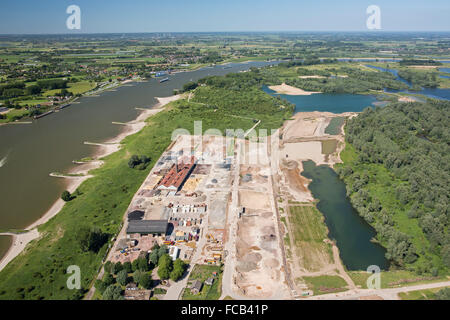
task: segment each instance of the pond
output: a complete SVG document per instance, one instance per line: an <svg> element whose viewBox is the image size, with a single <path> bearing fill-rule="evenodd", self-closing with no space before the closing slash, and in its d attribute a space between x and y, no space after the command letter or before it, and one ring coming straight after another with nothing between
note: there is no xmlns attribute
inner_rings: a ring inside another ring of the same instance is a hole
<svg viewBox="0 0 450 320"><path fill-rule="evenodd" d="M378 100L373 96L369 95L349 94L332 94L322 93L307 95L292 95L278 94L267 86L263 86L262 89L273 96L279 97L288 101L296 106L295 112L305 112L314 111L338 113L349 112L361 112L367 107L373 106L373 104Z"/></svg>
<svg viewBox="0 0 450 320"><path fill-rule="evenodd" d="M318 166L312 161L303 161L304 170L301 175L312 180L309 187L314 198L319 200L317 207L320 212L324 215L326 224L329 230L329 237L333 240L335 240L340 252L340 256L344 264L348 270L366 270L369 265L378 265L380 269L385 270L389 268L389 263L385 256L386 250L380 245L371 241L376 235L375 231L358 213L353 207L349 199L346 195L346 187L344 183L338 176L333 169L325 165Z"/></svg>

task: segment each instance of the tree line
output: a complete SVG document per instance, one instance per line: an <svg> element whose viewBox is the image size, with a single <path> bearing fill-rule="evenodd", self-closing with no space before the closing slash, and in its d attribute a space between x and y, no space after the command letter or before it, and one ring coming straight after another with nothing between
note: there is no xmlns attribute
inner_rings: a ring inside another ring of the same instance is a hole
<svg viewBox="0 0 450 320"><path fill-rule="evenodd" d="M415 271L438 273L438 269L445 270L450 267L450 237L448 230L450 219L449 201L450 191L450 130L448 125L450 114L450 102L445 101L430 100L426 103L399 103L391 104L383 108L367 109L358 116L347 122L346 129L346 139L357 152L353 160L339 167L337 171L347 184L347 192L354 206L363 217L374 226L378 234L378 238L387 248L387 257L397 265L406 266L417 262ZM405 220L409 228L399 228L400 222L405 226Z"/></svg>

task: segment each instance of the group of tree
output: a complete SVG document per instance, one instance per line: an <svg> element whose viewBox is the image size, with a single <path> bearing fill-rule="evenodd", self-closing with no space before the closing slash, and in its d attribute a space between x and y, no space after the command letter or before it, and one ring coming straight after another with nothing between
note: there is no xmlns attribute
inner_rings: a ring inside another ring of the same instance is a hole
<svg viewBox="0 0 450 320"><path fill-rule="evenodd" d="M44 90L48 90L61 89L67 88L68 80L60 79L44 79L42 80L38 80L37 82L37 86L42 89Z"/></svg>
<svg viewBox="0 0 450 320"><path fill-rule="evenodd" d="M137 155L132 155L128 163L129 168L135 168L139 170L143 170L147 167L151 160L150 158L144 155L139 156Z"/></svg>
<svg viewBox="0 0 450 320"><path fill-rule="evenodd" d="M398 71L398 75L402 78L408 81L412 84L414 90L421 90L421 87L434 88L439 86L439 74L434 71L428 72L430 71L420 71L414 70L402 69Z"/></svg>
<svg viewBox="0 0 450 320"><path fill-rule="evenodd" d="M189 82L184 85L183 84L182 92L186 92L196 89L198 86L198 82L192 81Z"/></svg>
<svg viewBox="0 0 450 320"><path fill-rule="evenodd" d="M151 289L153 282L150 275L151 265L149 262L147 254L143 253L135 260L132 263L128 261L123 263L120 262L114 263L108 260L104 266L105 274L102 280L96 280L95 285L96 289L102 294L103 299L108 300L122 299L122 288L131 282L133 282L140 287L144 289Z"/></svg>
<svg viewBox="0 0 450 320"><path fill-rule="evenodd" d="M77 238L80 244L80 248L84 251L91 251L97 253L107 242L109 238L109 234L102 232L101 228L95 227L88 227L84 226L78 229Z"/></svg>
<svg viewBox="0 0 450 320"><path fill-rule="evenodd" d="M450 120L450 102L431 100L426 103L394 103L383 108L367 109L358 116L347 122L346 129L346 140L355 148L357 156L353 161L338 168L337 171L347 184L347 192L354 206L363 217L376 228L378 238L387 248L387 257L397 265L404 266L415 262L419 256L424 256L425 265L429 272L434 268L450 268L450 235L448 231L450 216L449 198L450 194L450 128L448 124ZM402 216L411 220L411 226L418 225L425 238L413 230L410 234L407 227L400 230L395 217ZM432 266L430 254L440 257L442 263L438 266ZM373 186L377 182L386 195L376 193ZM420 251L413 243L413 239L422 243ZM382 166L387 173L382 175L376 166Z"/></svg>
<svg viewBox="0 0 450 320"><path fill-rule="evenodd" d="M183 275L185 271L187 266L181 259L176 259L174 262L168 254L165 254L159 258L158 265L158 276L164 280L169 278L174 281L178 281Z"/></svg>
<svg viewBox="0 0 450 320"><path fill-rule="evenodd" d="M61 199L66 202L68 202L74 199L76 197L72 196L72 195L69 191L65 190L66 191L63 191L61 195Z"/></svg>
<svg viewBox="0 0 450 320"><path fill-rule="evenodd" d="M402 66L438 66L442 65L442 63L438 61L429 59L403 59L398 63Z"/></svg>
<svg viewBox="0 0 450 320"><path fill-rule="evenodd" d="M308 78L299 78L298 75L286 77L281 68L271 68L263 71L268 83L273 84L279 84L282 82L307 91L315 91L327 93L364 93L373 90L382 90L385 88L398 90L407 89L408 87L405 83L398 81L394 75L388 72L367 71L344 64L338 67L329 66L329 68L317 70L313 70L304 68L298 68L295 74L306 75L317 75L322 77Z"/></svg>

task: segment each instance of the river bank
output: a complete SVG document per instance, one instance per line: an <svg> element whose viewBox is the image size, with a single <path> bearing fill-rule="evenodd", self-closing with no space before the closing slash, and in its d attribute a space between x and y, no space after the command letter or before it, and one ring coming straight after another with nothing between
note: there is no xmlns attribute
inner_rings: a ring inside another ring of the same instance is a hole
<svg viewBox="0 0 450 320"><path fill-rule="evenodd" d="M185 83L213 75L220 75L247 70L252 67L262 67L275 62L251 62L244 64L233 63L226 69L222 66L200 69L195 71L171 73L170 80L161 84L154 78L121 86L104 92L99 95L82 97L74 105L52 115L33 121L26 125L18 125L0 126L0 135L2 139L0 146L0 157L2 164L0 168L0 194L10 200L0 205L0 228L5 230L14 229L23 229L42 217L57 201L62 191L66 190L69 179L55 178L48 175L52 172L69 173L74 167L72 162L84 158L89 154L100 156L109 152L108 150L117 150L117 146L97 144L95 142L118 142L110 139L139 125L130 125L129 122L134 120L151 105L158 104L154 97L171 96L175 90L181 88ZM0 237L0 258L5 254L10 244L10 237ZM27 194L27 201L23 201L21 194ZM22 122L13 122L9 124L17 124ZM30 166L30 155L32 163Z"/></svg>
<svg viewBox="0 0 450 320"><path fill-rule="evenodd" d="M146 126L145 120L149 117L163 110L165 105L173 101L180 99L181 94L162 98L157 98L158 102L153 108L143 111L136 119L125 124L123 130L120 134L100 145L100 150L97 151L94 156L97 160L109 155L119 150L121 141L128 136L137 133ZM62 199L59 199L36 221L24 229L29 231L21 234L0 234L12 237L12 245L0 261L0 271L12 260L22 252L28 243L39 237L38 227L47 222L60 212L65 203ZM100 167L103 163L100 161L93 161L79 166L72 169L68 174L86 174L82 176L72 176L68 178L61 177L66 180L66 190L72 193L85 181L93 176L87 172Z"/></svg>

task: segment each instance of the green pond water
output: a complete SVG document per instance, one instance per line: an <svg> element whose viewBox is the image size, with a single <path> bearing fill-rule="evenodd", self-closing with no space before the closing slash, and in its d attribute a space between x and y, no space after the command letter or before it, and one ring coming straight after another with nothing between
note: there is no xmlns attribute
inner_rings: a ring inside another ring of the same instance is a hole
<svg viewBox="0 0 450 320"><path fill-rule="evenodd" d="M335 240L340 252L340 256L344 264L348 270L366 270L369 265L376 265L385 270L389 267L389 263L385 257L385 249L378 244L371 241L376 234L373 228L362 219L353 207L346 195L346 186L339 178L335 171L329 167L324 165L318 166L312 161L306 161L302 163L304 168L302 175L312 180L309 186L313 196L319 200L317 207L320 212L324 215L326 224L329 230L329 238Z"/></svg>

